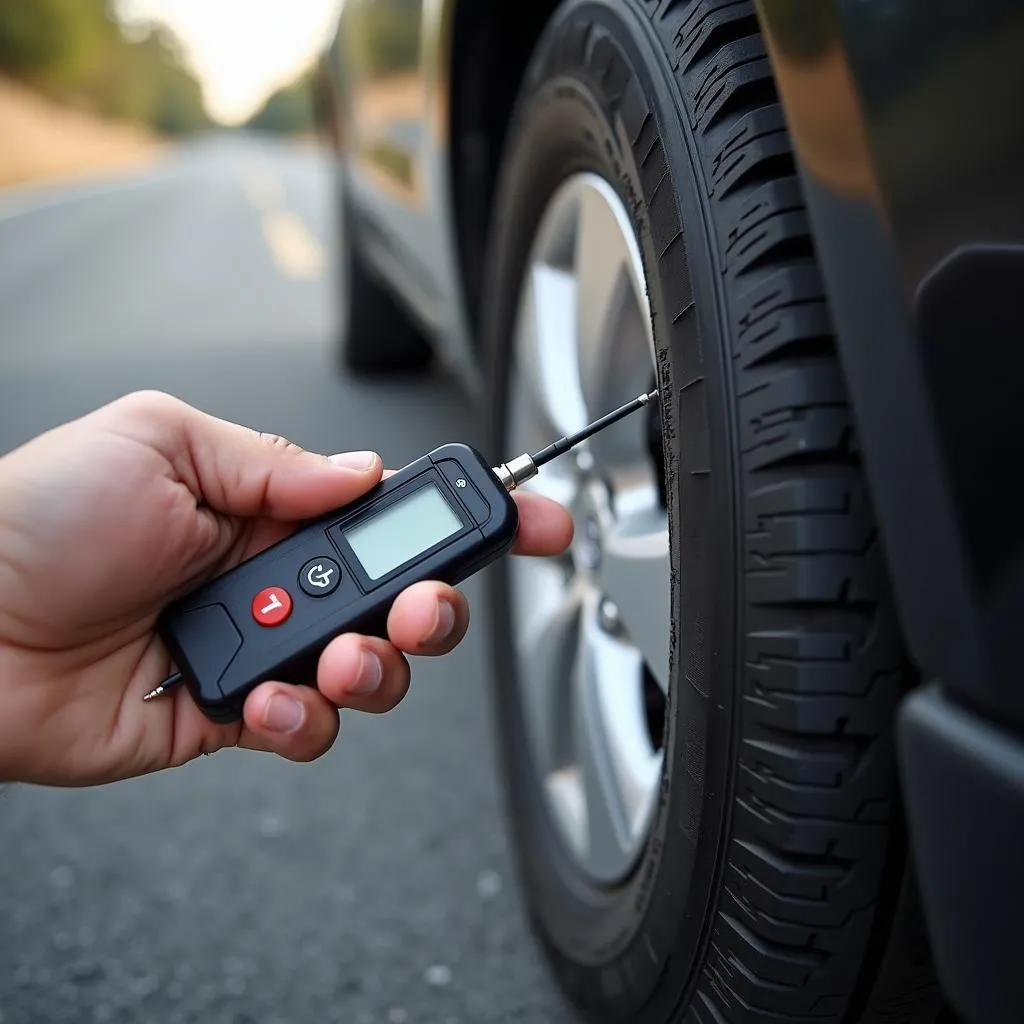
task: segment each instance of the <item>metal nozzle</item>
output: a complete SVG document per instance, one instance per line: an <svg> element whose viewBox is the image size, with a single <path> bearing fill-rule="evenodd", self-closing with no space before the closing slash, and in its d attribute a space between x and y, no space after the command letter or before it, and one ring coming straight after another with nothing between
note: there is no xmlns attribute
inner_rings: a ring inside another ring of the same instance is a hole
<svg viewBox="0 0 1024 1024"><path fill-rule="evenodd" d="M150 702L178 688L184 681L180 672L176 672L169 676L157 687L148 693L143 698L144 702Z"/></svg>
<svg viewBox="0 0 1024 1024"><path fill-rule="evenodd" d="M531 455L523 454L498 467L494 467L493 471L507 491L511 492L524 483L535 477L539 471Z"/></svg>
<svg viewBox="0 0 1024 1024"><path fill-rule="evenodd" d="M658 390L641 395L632 401L592 423L579 432L561 438L542 450L532 455L524 454L492 470L508 492L512 491L538 474L539 468L589 438L651 403L658 395Z"/></svg>

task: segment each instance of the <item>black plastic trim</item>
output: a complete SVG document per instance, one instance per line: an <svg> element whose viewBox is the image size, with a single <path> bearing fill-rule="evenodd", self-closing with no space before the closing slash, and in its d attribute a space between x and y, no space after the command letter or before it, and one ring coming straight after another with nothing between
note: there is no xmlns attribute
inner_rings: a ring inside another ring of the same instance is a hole
<svg viewBox="0 0 1024 1024"><path fill-rule="evenodd" d="M950 699L941 686L934 684L915 692L903 704L898 721L899 748L912 842L933 950L949 999L967 1021L979 1024L1017 1024L1024 1019L1024 888L1021 881L1024 860L1024 739L988 722Z"/></svg>

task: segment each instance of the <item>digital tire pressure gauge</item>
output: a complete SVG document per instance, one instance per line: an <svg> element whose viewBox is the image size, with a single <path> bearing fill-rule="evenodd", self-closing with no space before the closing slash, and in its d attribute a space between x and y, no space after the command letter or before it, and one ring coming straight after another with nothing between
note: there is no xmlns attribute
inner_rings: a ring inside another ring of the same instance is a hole
<svg viewBox="0 0 1024 1024"><path fill-rule="evenodd" d="M463 444L444 445L384 480L361 499L320 518L167 608L157 626L178 671L144 699L153 700L185 683L198 707L213 721L223 723L240 720L245 699L255 687L268 680L298 684L314 684L319 656L334 637L350 632L386 637L388 612L399 593L422 579L457 585L510 551L519 528L517 507L509 492L536 475L541 466L653 401L658 394L643 395L574 435L562 438L534 455L523 455L493 470L476 449Z"/></svg>

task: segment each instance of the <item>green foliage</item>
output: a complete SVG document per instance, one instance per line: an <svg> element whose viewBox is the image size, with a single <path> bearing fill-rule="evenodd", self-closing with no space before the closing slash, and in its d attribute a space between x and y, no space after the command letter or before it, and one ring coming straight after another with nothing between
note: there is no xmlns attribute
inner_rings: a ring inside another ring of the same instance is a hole
<svg viewBox="0 0 1024 1024"><path fill-rule="evenodd" d="M185 66L177 39L165 26L157 25L144 27L130 42L120 34L110 47L108 56L87 83L87 91L96 101L100 110L107 115L143 122L162 132L179 135L206 127L209 122L203 106L202 91L198 82Z"/></svg>
<svg viewBox="0 0 1024 1024"><path fill-rule="evenodd" d="M255 130L279 133L303 133L315 131L318 126L312 74L307 73L294 82L274 92L248 122L246 127Z"/></svg>
<svg viewBox="0 0 1024 1024"><path fill-rule="evenodd" d="M137 121L173 135L198 130L208 125L200 85L185 63L178 40L165 25L148 25L127 30L113 17L111 0L0 0L0 72L20 79L54 97L89 107L101 115Z"/></svg>
<svg viewBox="0 0 1024 1024"><path fill-rule="evenodd" d="M61 8L67 5L59 0L7 0L0 8L0 65L12 73L26 73L53 66L66 57L71 48L70 32L61 17Z"/></svg>
<svg viewBox="0 0 1024 1024"><path fill-rule="evenodd" d="M88 73L110 30L104 0L4 0L0 5L0 70L41 86L59 88L73 82L77 76Z"/></svg>

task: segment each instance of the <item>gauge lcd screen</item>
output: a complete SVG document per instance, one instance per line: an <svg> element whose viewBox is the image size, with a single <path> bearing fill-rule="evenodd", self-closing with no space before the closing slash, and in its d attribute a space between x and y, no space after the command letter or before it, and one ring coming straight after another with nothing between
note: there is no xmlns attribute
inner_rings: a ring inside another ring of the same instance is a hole
<svg viewBox="0 0 1024 1024"><path fill-rule="evenodd" d="M377 514L344 531L344 535L370 580L378 580L460 531L463 525L437 486L429 484L398 500Z"/></svg>

